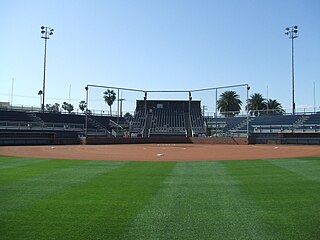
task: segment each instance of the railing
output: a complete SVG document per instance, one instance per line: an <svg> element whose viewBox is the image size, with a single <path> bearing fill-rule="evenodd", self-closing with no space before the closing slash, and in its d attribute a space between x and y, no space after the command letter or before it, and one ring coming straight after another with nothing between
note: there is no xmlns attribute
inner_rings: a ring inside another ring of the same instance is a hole
<svg viewBox="0 0 320 240"><path fill-rule="evenodd" d="M58 131L56 130L71 131L83 131L84 129L84 124L80 124L60 123L48 123L42 124L34 122L16 121L0 121L0 129L5 130L53 130Z"/></svg>
<svg viewBox="0 0 320 240"><path fill-rule="evenodd" d="M33 106L15 105L0 105L0 110L12 111L27 112L42 112L42 109L38 107ZM100 116L104 116L121 117L120 114L110 114L108 111L104 110L90 110L90 112L88 115ZM61 110L57 112L49 111L46 110L43 112L48 113L66 114L79 115L85 115L85 111L83 111L79 109L75 109L70 113L60 109ZM133 112L128 112L131 113Z"/></svg>
<svg viewBox="0 0 320 240"><path fill-rule="evenodd" d="M40 129L38 130L43 130L43 125L35 123L20 121L0 121L0 129L7 130L13 129L16 130L29 130L33 129L35 130Z"/></svg>
<svg viewBox="0 0 320 240"><path fill-rule="evenodd" d="M291 124L293 125L275 125L272 124L268 125L252 125L253 133L277 133L281 132L285 133L285 132L304 133L313 133L320 132L320 124L303 124L298 126Z"/></svg>
<svg viewBox="0 0 320 240"><path fill-rule="evenodd" d="M149 137L152 134L163 134L168 135L172 134L183 135L187 135L187 132L185 128L183 127L156 127L154 128L150 128L149 131Z"/></svg>

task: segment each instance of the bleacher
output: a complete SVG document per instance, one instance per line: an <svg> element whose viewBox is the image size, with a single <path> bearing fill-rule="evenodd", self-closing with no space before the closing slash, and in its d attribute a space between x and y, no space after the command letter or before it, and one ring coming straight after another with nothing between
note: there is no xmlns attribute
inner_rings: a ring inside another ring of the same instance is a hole
<svg viewBox="0 0 320 240"><path fill-rule="evenodd" d="M64 129L70 131L77 131L79 132L84 131L85 127L85 116L81 115L70 114L52 113L33 113L33 117L39 121L43 123L44 127L48 130L62 130ZM88 128L93 128L95 127L90 125Z"/></svg>
<svg viewBox="0 0 320 240"><path fill-rule="evenodd" d="M184 113L182 110L176 109L154 109L152 113L151 124L149 131L149 136L152 135L162 134L171 135L180 135L185 136L186 134L186 130L184 118Z"/></svg>
<svg viewBox="0 0 320 240"><path fill-rule="evenodd" d="M145 114L145 110L142 108L137 108L134 115L132 120L130 124L130 128L129 129L131 133L135 135L135 134L139 135L143 134L144 129L145 125L146 118Z"/></svg>
<svg viewBox="0 0 320 240"><path fill-rule="evenodd" d="M197 136L206 134L206 129L204 123L204 119L203 117L200 109L192 109L191 112L190 118L191 118L190 122L191 124L192 134L193 136Z"/></svg>
<svg viewBox="0 0 320 240"><path fill-rule="evenodd" d="M130 131L132 135L151 136L195 136L201 134L205 134L206 130L204 126L204 121L201 112L201 101L196 101L168 100L150 100L146 101L142 100L137 100L137 105L136 110L130 125Z"/></svg>
<svg viewBox="0 0 320 240"><path fill-rule="evenodd" d="M68 114L58 113L27 112L17 111L8 111L0 110L0 129L5 130L15 130L46 131L72 131L82 133L84 133L86 124L85 115ZM89 133L107 134L109 128L109 118L107 117L88 116L88 129ZM106 124L101 124L95 120L97 117L101 122L104 118L107 120Z"/></svg>
<svg viewBox="0 0 320 240"><path fill-rule="evenodd" d="M125 129L126 131L129 127L129 124L126 119L122 117L102 116L97 116L91 115L93 116L89 116L89 118L90 122L96 126L96 127L105 129L111 135L115 136L115 137L119 136L123 136Z"/></svg>
<svg viewBox="0 0 320 240"><path fill-rule="evenodd" d="M304 124L311 124L320 125L320 113L318 113L309 115L307 116L309 117L305 120Z"/></svg>
<svg viewBox="0 0 320 240"><path fill-rule="evenodd" d="M26 122L31 121L30 117L29 116L26 112L12 111L6 111L0 110L0 121L17 121Z"/></svg>
<svg viewBox="0 0 320 240"><path fill-rule="evenodd" d="M271 116L264 116L254 117L250 124L253 133L265 133L280 132L293 131L300 120L303 122L303 115L273 115Z"/></svg>
<svg viewBox="0 0 320 240"><path fill-rule="evenodd" d="M300 124L298 123L295 130L297 132L310 132L308 133L316 132L320 132L320 113L315 113L317 114L305 115L303 118L303 123Z"/></svg>
<svg viewBox="0 0 320 240"><path fill-rule="evenodd" d="M130 123L124 117L99 116L91 114L87 116L87 124L88 128L86 129L86 115L58 113L50 113L0 110L0 131L34 132L57 133L72 133L75 135L98 135L120 137L126 136L137 137L165 137L169 136L188 137L186 136L200 137L245 136L249 135L260 139L265 142L279 137L280 134L310 134L314 134L318 135L320 132L320 113L315 113L288 115L250 116L220 117L207 117L203 118L200 107L201 101L188 101L150 100L146 101L138 99L135 114L129 118ZM292 139L289 141L298 141Z"/></svg>
<svg viewBox="0 0 320 240"><path fill-rule="evenodd" d="M207 117L205 119L206 125L207 123L208 128L212 129L212 135L220 136L231 135L237 135L241 134L245 131L246 131L247 126L246 128L247 117L240 117L236 116L238 117L221 117L217 118Z"/></svg>
<svg viewBox="0 0 320 240"><path fill-rule="evenodd" d="M320 113L316 113L318 114L277 115L262 116L248 117L249 130L249 134L255 134L294 133L305 133L320 132ZM232 136L236 135L238 136L247 134L247 119L246 115L241 117L231 117L227 118L223 117L214 118L212 117L206 117L205 120L207 127L210 131L212 136Z"/></svg>
<svg viewBox="0 0 320 240"><path fill-rule="evenodd" d="M10 111L0 110L0 129L5 130L17 129L22 130L28 130L34 128L41 128L41 123L33 120L33 118L28 113L24 112L14 111Z"/></svg>

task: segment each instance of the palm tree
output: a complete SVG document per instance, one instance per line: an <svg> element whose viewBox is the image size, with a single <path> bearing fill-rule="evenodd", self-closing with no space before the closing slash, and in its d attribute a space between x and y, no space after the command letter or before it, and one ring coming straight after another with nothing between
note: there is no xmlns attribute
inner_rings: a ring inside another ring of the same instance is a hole
<svg viewBox="0 0 320 240"><path fill-rule="evenodd" d="M280 103L275 99L269 99L267 102L268 115L269 114L283 114L285 112Z"/></svg>
<svg viewBox="0 0 320 240"><path fill-rule="evenodd" d="M62 109L63 109L69 113L71 113L72 112L74 108L72 104L65 102L63 102Z"/></svg>
<svg viewBox="0 0 320 240"><path fill-rule="evenodd" d="M85 108L86 110L87 105L85 101L83 99L81 102L80 100L79 107L82 112L84 112Z"/></svg>
<svg viewBox="0 0 320 240"><path fill-rule="evenodd" d="M50 112L59 113L60 113L60 104L56 103L52 105L50 104L46 104L46 110Z"/></svg>
<svg viewBox="0 0 320 240"><path fill-rule="evenodd" d="M242 102L239 98L240 96L234 91L226 91L221 94L219 99L217 102L217 106L220 112L227 117L232 117L239 113L241 108Z"/></svg>
<svg viewBox="0 0 320 240"><path fill-rule="evenodd" d="M248 100L247 107L245 108L249 110L251 114L256 116L261 115L262 111L267 109L267 105L266 100L262 95L263 94L257 93L253 93Z"/></svg>
<svg viewBox="0 0 320 240"><path fill-rule="evenodd" d="M110 115L112 115L112 112L111 107L114 102L116 98L116 95L114 91L113 90L109 90L108 88L108 90L104 92L104 96L103 97L106 104L107 102L107 104L110 108Z"/></svg>

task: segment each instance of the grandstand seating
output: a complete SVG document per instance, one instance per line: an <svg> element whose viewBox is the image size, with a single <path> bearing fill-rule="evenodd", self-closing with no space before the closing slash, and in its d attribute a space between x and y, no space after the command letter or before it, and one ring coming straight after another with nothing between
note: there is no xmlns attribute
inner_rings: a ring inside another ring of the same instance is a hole
<svg viewBox="0 0 320 240"><path fill-rule="evenodd" d="M237 134L246 131L247 125L246 127L247 117L220 117L218 118L206 117L205 120L206 123L209 128L212 129L212 134L219 135Z"/></svg>
<svg viewBox="0 0 320 240"><path fill-rule="evenodd" d="M26 112L12 111L6 111L0 110L0 121L12 121L29 122L33 122L33 121Z"/></svg>
<svg viewBox="0 0 320 240"><path fill-rule="evenodd" d="M70 114L52 113L33 113L33 117L43 123L43 126L48 130L54 130L65 129L69 131L74 131L83 132L85 128L85 116L81 115ZM88 122L88 128L94 129L95 127Z"/></svg>
<svg viewBox="0 0 320 240"><path fill-rule="evenodd" d="M206 130L204 124L204 120L202 116L201 111L200 109L192 109L191 112L191 116L190 114L191 119L190 121L191 125L192 133L193 136L201 134L206 134Z"/></svg>
<svg viewBox="0 0 320 240"><path fill-rule="evenodd" d="M301 115L272 115L270 116L262 116L252 118L255 119L250 123L253 125L291 125L297 121L301 118Z"/></svg>
<svg viewBox="0 0 320 240"><path fill-rule="evenodd" d="M13 111L7 111L1 110L0 113L0 129L7 129L5 130L11 129L28 130L32 128L41 128L41 123L38 122L33 119L29 114L25 112Z"/></svg>
<svg viewBox="0 0 320 240"><path fill-rule="evenodd" d="M130 133L143 136L191 136L189 135L195 136L201 134L205 134L206 130L204 126L204 121L201 112L200 101L180 101L152 100L148 101L138 100L136 110L130 125ZM191 112L188 112L190 108Z"/></svg>
<svg viewBox="0 0 320 240"><path fill-rule="evenodd" d="M307 116L309 117L305 120L304 124L315 124L320 125L320 113L316 113L318 114L313 114Z"/></svg>
<svg viewBox="0 0 320 240"><path fill-rule="evenodd" d="M81 115L68 114L52 113L36 113L36 116L40 118L43 122L48 123L53 123L51 122L58 123L64 123L81 124L85 124L85 116Z"/></svg>
<svg viewBox="0 0 320 240"><path fill-rule="evenodd" d="M298 115L277 115L248 117L249 125L249 131L251 134L262 133L266 133L295 132L320 132L320 114ZM211 134L216 136L227 135L236 135L247 134L247 117L240 117L218 118L206 117L205 121L207 125L211 130Z"/></svg>
<svg viewBox="0 0 320 240"><path fill-rule="evenodd" d="M211 136L246 136L248 130L250 135L256 136L264 141L270 138L275 139L279 134L304 133L316 134L320 133L320 113L313 114L295 115L246 116L224 117L207 117L203 118L200 107L200 101L192 101L191 104L187 101L175 101L155 100L147 101L147 106L144 105L145 101L138 100L135 114L127 120L125 118L119 117L88 115L88 126L87 133L92 135L117 136L122 136L131 134L131 136L181 136L206 136L208 128ZM57 113L27 112L0 110L0 131L29 131L62 132L68 132L77 135L82 135L85 131L86 118L84 115ZM249 120L249 130L247 127L247 120Z"/></svg>
<svg viewBox="0 0 320 240"><path fill-rule="evenodd" d="M152 111L151 126L149 132L151 133L148 135L157 134L165 134L182 135L186 135L186 130L184 118L184 113L182 110L174 109L155 109Z"/></svg>
<svg viewBox="0 0 320 240"><path fill-rule="evenodd" d="M251 120L250 125L252 128L252 132L260 132L258 133L267 132L265 133L272 132L278 132L293 131L295 127L295 124L299 122L298 121L303 119L303 115L274 115L270 116L266 116L254 117L252 121Z"/></svg>
<svg viewBox="0 0 320 240"><path fill-rule="evenodd" d="M297 123L295 127L295 131L298 132L320 132L320 113L315 114L307 115L303 116L303 121Z"/></svg>
<svg viewBox="0 0 320 240"><path fill-rule="evenodd" d="M16 111L0 111L0 129L5 130L15 129L18 130L29 130L64 131L73 131L81 133L85 132L85 125L86 121L84 115L69 114L55 113L45 113L35 112L31 113ZM112 129L109 126L109 117L99 117L90 115L88 118L88 129L89 133L100 134L107 134L109 133L108 129ZM95 119L99 119L102 124L95 120Z"/></svg>
<svg viewBox="0 0 320 240"><path fill-rule="evenodd" d="M138 134L138 135L143 133L144 128L146 120L145 110L141 108L137 108L134 115L132 120L130 124L130 132L132 132L134 134Z"/></svg>

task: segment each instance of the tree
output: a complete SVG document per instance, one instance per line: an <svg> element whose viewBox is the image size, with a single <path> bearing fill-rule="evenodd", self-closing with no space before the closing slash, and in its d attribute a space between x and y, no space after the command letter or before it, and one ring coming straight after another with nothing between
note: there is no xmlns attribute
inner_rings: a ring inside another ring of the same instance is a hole
<svg viewBox="0 0 320 240"><path fill-rule="evenodd" d="M114 91L109 89L108 90L104 92L104 96L103 97L106 104L107 102L107 104L110 108L110 115L112 115L112 112L111 107L114 102L116 99L116 95Z"/></svg>
<svg viewBox="0 0 320 240"><path fill-rule="evenodd" d="M47 111L56 113L60 113L60 104L56 103L54 105L48 104L46 104L46 107Z"/></svg>
<svg viewBox="0 0 320 240"><path fill-rule="evenodd" d="M234 91L226 91L221 94L219 99L217 102L217 106L220 112L227 117L232 117L239 113L241 108L242 102L239 98L241 97Z"/></svg>
<svg viewBox="0 0 320 240"><path fill-rule="evenodd" d="M269 99L266 104L267 104L267 114L273 115L274 114L283 114L285 112L280 103L275 99Z"/></svg>
<svg viewBox="0 0 320 240"><path fill-rule="evenodd" d="M131 121L133 118L132 113L131 115L128 111L123 117L128 121Z"/></svg>
<svg viewBox="0 0 320 240"><path fill-rule="evenodd" d="M82 112L84 112L87 106L86 102L83 100L81 102L80 100L79 107Z"/></svg>
<svg viewBox="0 0 320 240"><path fill-rule="evenodd" d="M267 104L266 99L261 95L263 94L257 93L253 93L248 100L248 101L246 109L250 111L251 115L256 115L254 116L263 115L264 113L263 111L267 109Z"/></svg>
<svg viewBox="0 0 320 240"><path fill-rule="evenodd" d="M74 108L72 104L65 102L63 102L62 108L69 113L71 113L72 112Z"/></svg>

